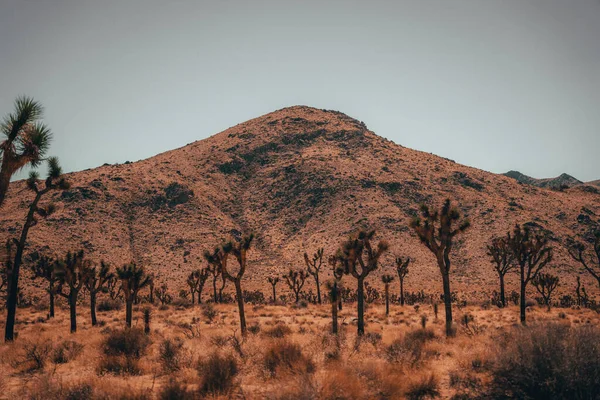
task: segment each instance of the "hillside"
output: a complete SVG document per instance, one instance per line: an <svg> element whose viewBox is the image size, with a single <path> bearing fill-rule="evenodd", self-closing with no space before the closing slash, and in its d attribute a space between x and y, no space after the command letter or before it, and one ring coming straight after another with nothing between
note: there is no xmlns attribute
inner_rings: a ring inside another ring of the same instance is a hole
<svg viewBox="0 0 600 400"><path fill-rule="evenodd" d="M583 184L583 182L577 179L572 176L565 173L562 174L557 177L553 178L536 179L521 173L517 171L509 171L503 175L513 178L519 182L539 187L553 189L562 189L569 188Z"/></svg>
<svg viewBox="0 0 600 400"><path fill-rule="evenodd" d="M202 252L215 246L223 236L252 230L257 233L256 247L250 254L247 287L267 287L266 276L283 273L288 267L302 267L302 253L324 245L326 254L331 254L348 234L362 226L374 227L392 246L384 261L381 269L391 269L394 255L408 255L415 259L406 282L407 290L427 289L439 292L438 275L434 260L407 227L422 202L438 205L447 197L452 198L472 221L472 228L460 239L453 256L453 289L480 295L495 288L496 278L485 255L485 245L492 236L503 234L516 223L531 223L551 232L557 245L568 235L585 233L600 217L600 194L580 187L557 191L521 184L511 178L464 166L438 156L409 149L377 136L362 123L338 112L297 106L280 110L240 124L208 138L139 162L104 166L67 175L73 186L69 191L53 194L59 212L31 230L28 252L62 252L83 247L91 258L119 265L132 260L147 266L174 289L184 285L184 278L192 269L203 266ZM0 220L0 232L16 235L25 215L27 203L31 196L22 181L12 184ZM560 246L554 264L561 275L576 269ZM565 287L574 281L574 276L563 279ZM595 285L584 276L584 280L594 293ZM509 291L515 281L508 279Z"/></svg>

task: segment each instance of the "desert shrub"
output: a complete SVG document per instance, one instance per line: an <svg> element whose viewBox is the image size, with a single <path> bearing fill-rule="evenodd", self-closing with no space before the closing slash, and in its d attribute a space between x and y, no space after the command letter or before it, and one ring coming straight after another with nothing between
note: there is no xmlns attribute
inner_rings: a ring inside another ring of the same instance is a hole
<svg viewBox="0 0 600 400"><path fill-rule="evenodd" d="M175 307L183 309L187 309L191 307L192 306L191 299L179 297L172 300L171 304Z"/></svg>
<svg viewBox="0 0 600 400"><path fill-rule="evenodd" d="M161 390L158 395L158 400L192 400L195 398L194 394L190 391L181 383L171 378L166 385Z"/></svg>
<svg viewBox="0 0 600 400"><path fill-rule="evenodd" d="M258 323L254 323L248 327L248 330L251 334L256 335L259 333L260 333L261 329L260 325Z"/></svg>
<svg viewBox="0 0 600 400"><path fill-rule="evenodd" d="M570 328L559 324L548 324L526 328L519 328L498 342L497 357L492 368L493 381L490 395L495 398L546 399L595 399L600 391L600 331L597 327L583 326Z"/></svg>
<svg viewBox="0 0 600 400"><path fill-rule="evenodd" d="M424 377L411 384L410 385L406 393L406 399L409 400L433 399L440 396L439 387L438 381L433 374L426 377Z"/></svg>
<svg viewBox="0 0 600 400"><path fill-rule="evenodd" d="M283 370L294 373L312 373L315 369L313 362L303 354L300 345L283 340L279 340L271 344L264 355L263 364L266 370L271 376L275 376L279 372Z"/></svg>
<svg viewBox="0 0 600 400"><path fill-rule="evenodd" d="M201 377L200 390L201 394L225 394L230 393L235 386L235 379L239 371L236 359L231 355L222 355L218 353L214 353L206 359L200 362L198 366L198 371Z"/></svg>
<svg viewBox="0 0 600 400"><path fill-rule="evenodd" d="M174 372L180 369L181 363L183 343L181 340L177 340L165 339L160 343L159 350L159 360L164 370L170 372Z"/></svg>
<svg viewBox="0 0 600 400"><path fill-rule="evenodd" d="M80 355L83 349L83 345L75 341L67 340L57 345L52 352L51 359L53 363L58 364L64 364L75 359L76 357Z"/></svg>
<svg viewBox="0 0 600 400"><path fill-rule="evenodd" d="M282 324L278 324L273 327L264 331L264 334L269 337L276 338L282 338L292 333L292 331L290 327L286 325Z"/></svg>
<svg viewBox="0 0 600 400"><path fill-rule="evenodd" d="M107 372L117 374L127 374L136 375L141 372L137 361L145 354L147 348L150 344L150 339L139 329L125 329L111 332L105 339L102 348L104 355L100 362L99 371L102 373Z"/></svg>
<svg viewBox="0 0 600 400"><path fill-rule="evenodd" d="M414 364L419 362L422 360L425 346L427 342L435 338L435 333L430 329L417 329L406 333L402 339L398 338L385 348L386 359L390 362L394 363L409 362Z"/></svg>
<svg viewBox="0 0 600 400"><path fill-rule="evenodd" d="M109 298L105 299L101 299L97 304L97 311L101 312L116 311L120 310L122 307L122 302L118 300L114 300Z"/></svg>
<svg viewBox="0 0 600 400"><path fill-rule="evenodd" d="M13 368L23 367L28 371L34 371L43 369L50 356L53 348L51 343L42 340L38 341L30 341L24 342L22 350L23 350L22 357L16 358L13 364Z"/></svg>
<svg viewBox="0 0 600 400"><path fill-rule="evenodd" d="M213 322L214 318L217 316L217 312L214 307L212 303L205 303L202 308L202 314L207 320L209 324Z"/></svg>
<svg viewBox="0 0 600 400"><path fill-rule="evenodd" d="M250 291L244 290L243 293L244 302L254 304L265 304L266 302L264 294L259 290Z"/></svg>

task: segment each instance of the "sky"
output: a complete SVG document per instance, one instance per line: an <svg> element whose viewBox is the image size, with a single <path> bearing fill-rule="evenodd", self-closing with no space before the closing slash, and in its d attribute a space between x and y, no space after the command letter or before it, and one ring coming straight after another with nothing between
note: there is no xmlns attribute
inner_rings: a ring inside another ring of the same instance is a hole
<svg viewBox="0 0 600 400"><path fill-rule="evenodd" d="M556 176L565 172L585 181L600 179L600 0L421 0L417 1L253 0L183 1L127 0L0 0L0 117L11 111L17 95L31 95L46 107L45 121L55 134L50 154L59 156L66 171L75 171L110 163L140 160L209 136L245 121L287 106L302 105L338 110L366 123L370 130L399 144L452 159L460 163L498 173L514 170L539 178Z"/></svg>

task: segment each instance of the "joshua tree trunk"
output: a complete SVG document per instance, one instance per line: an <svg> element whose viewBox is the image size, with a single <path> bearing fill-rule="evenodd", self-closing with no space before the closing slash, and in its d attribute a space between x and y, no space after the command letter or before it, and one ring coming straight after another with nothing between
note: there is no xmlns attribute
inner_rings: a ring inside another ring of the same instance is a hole
<svg viewBox="0 0 600 400"><path fill-rule="evenodd" d="M214 303L216 303L218 302L217 291L217 287L216 283L217 277L215 277L217 276L213 277L213 285L214 299Z"/></svg>
<svg viewBox="0 0 600 400"><path fill-rule="evenodd" d="M335 282L334 285L332 293L331 305L332 309L332 333L336 335L337 335L338 331L338 303L337 282Z"/></svg>
<svg viewBox="0 0 600 400"><path fill-rule="evenodd" d="M315 279L317 291L317 298L318 304L322 304L320 287L319 278L318 272L315 276Z"/></svg>
<svg viewBox="0 0 600 400"><path fill-rule="evenodd" d="M69 295L70 318L70 332L74 334L77 330L77 316L76 312L77 298L77 293L72 291Z"/></svg>
<svg viewBox="0 0 600 400"><path fill-rule="evenodd" d="M50 283L49 292L49 318L54 318L55 314L55 296L53 283Z"/></svg>
<svg viewBox="0 0 600 400"><path fill-rule="evenodd" d="M126 326L129 328L131 328L132 324L132 311L133 299L131 298L127 298L126 301Z"/></svg>
<svg viewBox="0 0 600 400"><path fill-rule="evenodd" d="M506 307L505 292L505 290L504 275L502 274L499 275L500 283L500 301L503 308Z"/></svg>
<svg viewBox="0 0 600 400"><path fill-rule="evenodd" d="M343 302L342 296L338 294L338 310L341 311L342 311L343 305L342 306Z"/></svg>
<svg viewBox="0 0 600 400"><path fill-rule="evenodd" d="M400 278L400 302L401 306L404 306L405 304L404 291L403 287L403 283L404 279L402 278Z"/></svg>
<svg viewBox="0 0 600 400"><path fill-rule="evenodd" d="M449 273L442 273L445 309L446 329L446 336L453 336L452 323L452 308L451 299L450 282Z"/></svg>
<svg viewBox="0 0 600 400"><path fill-rule="evenodd" d="M194 305L195 303L195 295L194 291L190 291L191 293L191 304Z"/></svg>
<svg viewBox="0 0 600 400"><path fill-rule="evenodd" d="M525 301L526 293L526 289L524 273L524 268L520 268L520 280L521 284L520 289L520 321L522 325L526 325L526 299Z"/></svg>
<svg viewBox="0 0 600 400"><path fill-rule="evenodd" d="M386 316L390 315L389 314L389 284L385 284L385 294Z"/></svg>
<svg viewBox="0 0 600 400"><path fill-rule="evenodd" d="M275 285L272 285L272 291L273 299L273 303L277 302L276 301L276 290Z"/></svg>
<svg viewBox="0 0 600 400"><path fill-rule="evenodd" d="M91 316L92 326L96 326L97 325L96 308L96 293L94 292L90 292L90 306Z"/></svg>
<svg viewBox="0 0 600 400"><path fill-rule="evenodd" d="M364 335L364 279L362 278L357 279L358 285L357 291L358 311L358 335L360 336Z"/></svg>
<svg viewBox="0 0 600 400"><path fill-rule="evenodd" d="M236 291L236 296L238 305L240 321L241 331L242 335L246 335L246 324L244 308L244 302L241 284L240 280L235 280L234 283Z"/></svg>

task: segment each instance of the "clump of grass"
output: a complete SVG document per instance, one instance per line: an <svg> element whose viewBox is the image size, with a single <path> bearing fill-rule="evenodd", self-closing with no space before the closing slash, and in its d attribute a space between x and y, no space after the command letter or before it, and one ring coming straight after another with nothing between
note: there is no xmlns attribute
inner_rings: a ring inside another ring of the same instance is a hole
<svg viewBox="0 0 600 400"><path fill-rule="evenodd" d="M288 335L292 333L292 331L290 327L286 325L282 324L277 324L275 326L264 331L264 334L269 337L274 338L283 338Z"/></svg>
<svg viewBox="0 0 600 400"><path fill-rule="evenodd" d="M415 400L432 399L440 397L439 383L436 377L432 374L422 378L411 384L406 392L406 400Z"/></svg>
<svg viewBox="0 0 600 400"><path fill-rule="evenodd" d="M127 374L136 375L141 372L138 363L139 359L144 355L151 342L148 336L144 334L142 330L138 329L125 329L111 332L104 341L102 348L104 355L100 362L99 371L101 373L107 372L117 374Z"/></svg>
<svg viewBox="0 0 600 400"><path fill-rule="evenodd" d="M71 340L67 340L57 345L54 349L51 356L51 361L55 364L64 364L69 362L73 360L79 356L83 350L83 345L77 342Z"/></svg>
<svg viewBox="0 0 600 400"><path fill-rule="evenodd" d="M272 377L282 372L301 373L312 373L315 369L314 363L307 357L303 353L300 345L283 340L278 340L280 341L273 342L264 355L263 364L266 370Z"/></svg>
<svg viewBox="0 0 600 400"><path fill-rule="evenodd" d="M164 370L168 372L173 372L178 371L181 367L182 354L183 342L180 340L173 340L167 338L160 343L159 350L159 360Z"/></svg>
<svg viewBox="0 0 600 400"><path fill-rule="evenodd" d="M407 332L403 338L394 340L385 350L385 357L389 362L396 363L408 362L414 364L420 362L423 358L424 349L427 342L435 338L435 333L430 329L419 329Z"/></svg>
<svg viewBox="0 0 600 400"><path fill-rule="evenodd" d="M198 367L198 371L201 378L200 387L200 393L204 395L207 394L229 394L235 388L236 384L235 379L239 372L238 365L236 359L230 354L224 355L217 353L213 353L205 360L200 361Z"/></svg>

